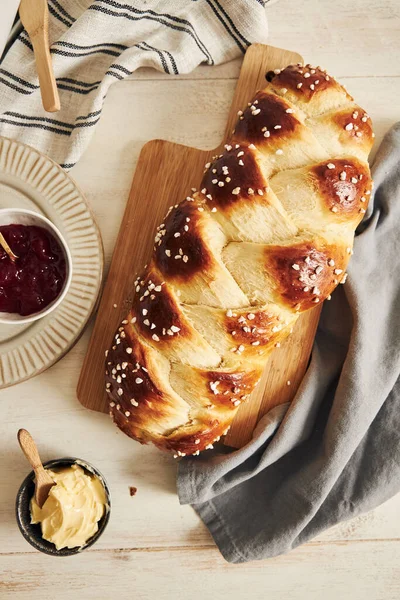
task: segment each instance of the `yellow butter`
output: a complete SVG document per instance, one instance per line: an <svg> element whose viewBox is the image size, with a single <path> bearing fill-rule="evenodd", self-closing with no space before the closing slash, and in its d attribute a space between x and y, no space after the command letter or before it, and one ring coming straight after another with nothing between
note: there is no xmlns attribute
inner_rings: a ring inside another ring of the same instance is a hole
<svg viewBox="0 0 400 600"><path fill-rule="evenodd" d="M42 537L50 542L54 543L57 549L66 548L82 547L98 530L98 522L102 517L107 507L107 502L104 488L98 477L89 474L78 464L55 471L47 470L56 484L51 489L49 495L41 510L33 497L31 501L31 520L32 524L41 523Z"/></svg>

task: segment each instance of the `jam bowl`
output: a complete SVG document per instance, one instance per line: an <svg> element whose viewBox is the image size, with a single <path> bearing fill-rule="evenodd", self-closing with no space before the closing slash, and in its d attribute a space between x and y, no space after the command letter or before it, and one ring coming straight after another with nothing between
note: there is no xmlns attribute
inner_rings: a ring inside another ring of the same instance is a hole
<svg viewBox="0 0 400 600"><path fill-rule="evenodd" d="M68 291L72 275L72 261L70 251L62 234L50 220L40 214L29 210L9 208L0 210L0 232L17 258L13 261L0 245L0 322L13 325L30 323L49 314L61 303Z"/></svg>

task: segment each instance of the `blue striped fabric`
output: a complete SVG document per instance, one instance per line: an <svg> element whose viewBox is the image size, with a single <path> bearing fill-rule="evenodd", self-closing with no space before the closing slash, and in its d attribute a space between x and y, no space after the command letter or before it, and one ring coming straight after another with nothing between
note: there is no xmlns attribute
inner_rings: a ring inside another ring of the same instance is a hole
<svg viewBox="0 0 400 600"><path fill-rule="evenodd" d="M22 31L10 48L0 67L0 134L29 144L46 153L67 170L79 160L101 115L103 101L111 84L128 76L140 66L150 66L171 75L189 72L200 64L216 65L232 59L245 52L250 43L266 41L268 33L265 6L270 2L261 0L176 0L169 2L150 0L145 3L137 0L48 0L50 20L50 39L52 59L61 101L61 111L51 119L42 108L37 76L34 66L32 45L26 32Z"/></svg>

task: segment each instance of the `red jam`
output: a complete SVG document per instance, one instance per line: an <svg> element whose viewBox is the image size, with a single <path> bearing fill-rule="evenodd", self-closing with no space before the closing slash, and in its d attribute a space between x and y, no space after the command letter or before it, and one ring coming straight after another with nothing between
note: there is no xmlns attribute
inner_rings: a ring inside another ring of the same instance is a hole
<svg viewBox="0 0 400 600"><path fill-rule="evenodd" d="M19 257L14 263L0 245L0 312L16 313L22 316L27 316L43 310L57 298L62 291L66 277L66 265L64 251L54 236L43 227L13 224L5 226L0 226L0 230L14 254Z"/></svg>

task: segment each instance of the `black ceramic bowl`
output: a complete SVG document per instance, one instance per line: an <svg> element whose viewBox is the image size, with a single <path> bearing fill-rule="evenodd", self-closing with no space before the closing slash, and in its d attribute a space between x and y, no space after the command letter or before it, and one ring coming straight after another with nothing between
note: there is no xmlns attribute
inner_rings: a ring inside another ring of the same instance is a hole
<svg viewBox="0 0 400 600"><path fill-rule="evenodd" d="M55 556L68 556L77 554L94 544L102 534L106 527L109 520L111 503L110 502L110 493L106 482L103 476L97 469L87 462L80 459L67 457L53 460L44 463L44 467L49 469L63 467L67 467L73 464L77 464L92 474L96 475L104 486L108 507L98 524L98 530L86 543L83 547L56 549L54 544L43 539L41 531L41 524L31 524L30 501L34 494L34 478L35 476L33 471L25 478L18 492L16 500L16 517L19 528L25 539L36 549L44 553Z"/></svg>

